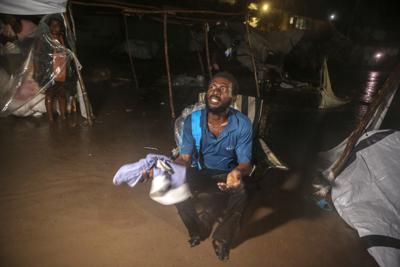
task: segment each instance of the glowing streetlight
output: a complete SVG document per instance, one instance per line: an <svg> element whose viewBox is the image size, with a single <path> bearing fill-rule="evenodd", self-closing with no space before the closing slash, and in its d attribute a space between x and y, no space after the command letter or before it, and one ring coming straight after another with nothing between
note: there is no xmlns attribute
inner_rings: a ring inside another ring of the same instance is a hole
<svg viewBox="0 0 400 267"><path fill-rule="evenodd" d="M267 12L268 11L270 7L268 3L264 3L262 6L261 11L263 12Z"/></svg>
<svg viewBox="0 0 400 267"><path fill-rule="evenodd" d="M379 52L377 52L374 57L378 60L383 57L383 53Z"/></svg>
<svg viewBox="0 0 400 267"><path fill-rule="evenodd" d="M329 16L329 20L332 21L336 19L336 14L332 13L334 14L332 14Z"/></svg>

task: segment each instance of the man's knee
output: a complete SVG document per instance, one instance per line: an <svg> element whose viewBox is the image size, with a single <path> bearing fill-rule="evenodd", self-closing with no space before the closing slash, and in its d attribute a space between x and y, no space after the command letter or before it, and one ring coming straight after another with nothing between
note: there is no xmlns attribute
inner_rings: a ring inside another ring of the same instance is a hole
<svg viewBox="0 0 400 267"><path fill-rule="evenodd" d="M234 199L246 200L248 195L248 193L244 186L242 186L242 187L238 189L231 192L231 197L236 198Z"/></svg>

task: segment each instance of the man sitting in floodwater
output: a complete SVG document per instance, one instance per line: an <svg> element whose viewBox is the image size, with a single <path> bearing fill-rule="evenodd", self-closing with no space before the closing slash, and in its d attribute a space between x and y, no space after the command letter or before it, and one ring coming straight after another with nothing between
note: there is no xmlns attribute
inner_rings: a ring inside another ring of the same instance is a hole
<svg viewBox="0 0 400 267"><path fill-rule="evenodd" d="M215 208L221 201L215 201L216 196L227 200L225 211L219 224L212 236L214 250L220 260L228 260L230 248L233 240L239 230L242 215L247 197L246 191L243 185L243 177L249 175L251 168L252 140L252 126L250 121L245 115L230 107L236 97L238 90L238 82L229 72L219 72L212 79L208 87L206 98L206 109L200 111L199 126L192 122L193 113L185 119L180 155L176 162L191 166L200 166L196 168L188 168L187 180L192 192L208 192L213 196L213 202L207 204L199 215L196 213L192 197L176 205L180 216L189 233L189 243L191 247L197 246L210 235L215 216ZM201 134L200 149L196 149L196 141L191 127L200 127Z"/></svg>

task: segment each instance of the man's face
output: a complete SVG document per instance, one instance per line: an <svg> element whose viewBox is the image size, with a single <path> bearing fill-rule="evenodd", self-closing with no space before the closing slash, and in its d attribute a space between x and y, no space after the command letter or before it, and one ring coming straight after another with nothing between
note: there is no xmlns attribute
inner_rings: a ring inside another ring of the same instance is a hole
<svg viewBox="0 0 400 267"><path fill-rule="evenodd" d="M233 97L232 90L232 83L228 80L222 77L217 77L212 79L209 85L206 98L206 105L209 111L216 114L222 113L226 111L229 107L232 102Z"/></svg>
<svg viewBox="0 0 400 267"><path fill-rule="evenodd" d="M60 23L56 20L52 20L49 27L50 29L50 33L54 35L58 35L61 31L61 27Z"/></svg>

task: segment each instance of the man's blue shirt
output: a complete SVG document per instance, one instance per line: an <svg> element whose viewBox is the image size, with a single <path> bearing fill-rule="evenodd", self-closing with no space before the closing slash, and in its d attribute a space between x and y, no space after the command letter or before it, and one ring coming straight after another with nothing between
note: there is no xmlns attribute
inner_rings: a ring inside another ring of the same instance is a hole
<svg viewBox="0 0 400 267"><path fill-rule="evenodd" d="M201 131L202 133L200 150L202 155L201 163L205 168L210 169L229 171L233 169L240 163L251 163L252 145L252 125L250 120L242 113L234 109L230 108L228 115L228 123L219 136L215 137L208 129L207 124L207 113L205 109L201 111L200 121ZM195 141L192 135L192 131L191 114L185 119L180 154L194 154L196 150L195 145Z"/></svg>

